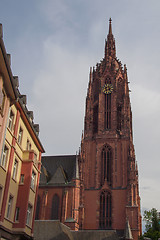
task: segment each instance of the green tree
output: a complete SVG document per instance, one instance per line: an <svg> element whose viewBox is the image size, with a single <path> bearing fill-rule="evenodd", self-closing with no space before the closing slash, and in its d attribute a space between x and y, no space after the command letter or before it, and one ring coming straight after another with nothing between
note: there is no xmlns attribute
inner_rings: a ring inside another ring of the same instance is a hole
<svg viewBox="0 0 160 240"><path fill-rule="evenodd" d="M159 237L160 239L160 225L158 216L157 211L157 209L153 208L149 211L144 211L144 215L145 227L146 230L142 238L143 240L143 237L147 237L152 239L153 240L158 240Z"/></svg>

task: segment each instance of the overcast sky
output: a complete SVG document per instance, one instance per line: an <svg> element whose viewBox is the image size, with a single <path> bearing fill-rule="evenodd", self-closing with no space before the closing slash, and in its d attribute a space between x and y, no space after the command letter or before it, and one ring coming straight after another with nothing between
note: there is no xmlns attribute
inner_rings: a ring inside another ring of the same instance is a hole
<svg viewBox="0 0 160 240"><path fill-rule="evenodd" d="M81 133L83 129L85 100L88 83L89 70L90 66L94 66L104 57L104 42L108 32L108 21L111 16L113 31L116 43L117 56L123 64L127 64L131 93L131 102L133 117L134 142L139 169L141 203L142 209L149 209L155 206L160 212L160 156L159 152L160 148L160 69L159 65L160 43L160 0L129 0L52 0L29 0L25 1L19 0L0 0L0 21L3 25L3 32L5 45L7 52L11 54L12 69L13 75L19 76L21 94L27 94L27 103L28 109L34 111L34 122L40 124L40 138L47 155L75 154L80 145Z"/></svg>

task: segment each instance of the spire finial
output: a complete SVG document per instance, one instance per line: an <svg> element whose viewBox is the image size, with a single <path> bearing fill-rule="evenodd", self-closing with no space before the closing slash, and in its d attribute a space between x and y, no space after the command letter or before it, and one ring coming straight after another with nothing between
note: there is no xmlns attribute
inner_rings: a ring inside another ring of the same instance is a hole
<svg viewBox="0 0 160 240"><path fill-rule="evenodd" d="M112 33L112 20L110 17L109 22L109 32L107 36L107 40L105 46L105 57L107 57L111 56L113 58L117 57L116 56L115 41L114 37Z"/></svg>
<svg viewBox="0 0 160 240"><path fill-rule="evenodd" d="M112 35L112 19L110 17L109 22L109 35Z"/></svg>

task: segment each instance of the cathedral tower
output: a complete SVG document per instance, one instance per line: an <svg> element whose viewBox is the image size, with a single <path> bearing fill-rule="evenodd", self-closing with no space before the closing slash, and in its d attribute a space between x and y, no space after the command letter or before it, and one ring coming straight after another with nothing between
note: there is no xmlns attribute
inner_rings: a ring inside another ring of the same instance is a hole
<svg viewBox="0 0 160 240"><path fill-rule="evenodd" d="M82 136L80 156L79 164L81 181L80 214L80 229L115 229L120 235L124 236L126 223L127 221L130 226L133 238L137 240L141 232L140 200L138 182L138 172L137 165L135 161L135 156L132 132L132 116L129 93L128 81L126 65L122 66L122 64L116 56L115 40L112 31L112 24L110 18L109 23L109 32L105 44L105 52L104 57L101 62L96 65L96 68L90 69L89 83L86 100L86 108L84 124L84 132Z"/></svg>

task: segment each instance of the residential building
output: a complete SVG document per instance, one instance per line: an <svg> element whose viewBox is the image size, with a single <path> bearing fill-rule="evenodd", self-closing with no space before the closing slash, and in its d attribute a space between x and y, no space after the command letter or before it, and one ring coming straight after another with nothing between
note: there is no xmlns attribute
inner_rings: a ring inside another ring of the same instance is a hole
<svg viewBox="0 0 160 240"><path fill-rule="evenodd" d="M37 195L41 164L41 155L44 151L43 147L38 137L39 131L39 125L33 123L33 111L28 111L26 104L26 96L20 94L19 89L18 77L13 77L6 51L4 47L2 32L0 35L1 53L0 58L1 89L4 93L3 101L3 112L7 112L0 117L6 116L2 123L1 130L2 128L0 151L1 152L0 159L0 239L33 239L33 229L36 205Z"/></svg>
<svg viewBox="0 0 160 240"><path fill-rule="evenodd" d="M3 146L3 141L6 131L7 124L9 111L10 105L15 101L16 97L16 92L14 86L14 78L13 78L10 66L10 55L6 53L6 52L3 40L3 35L2 24L0 24L0 154L1 156L2 144Z"/></svg>

